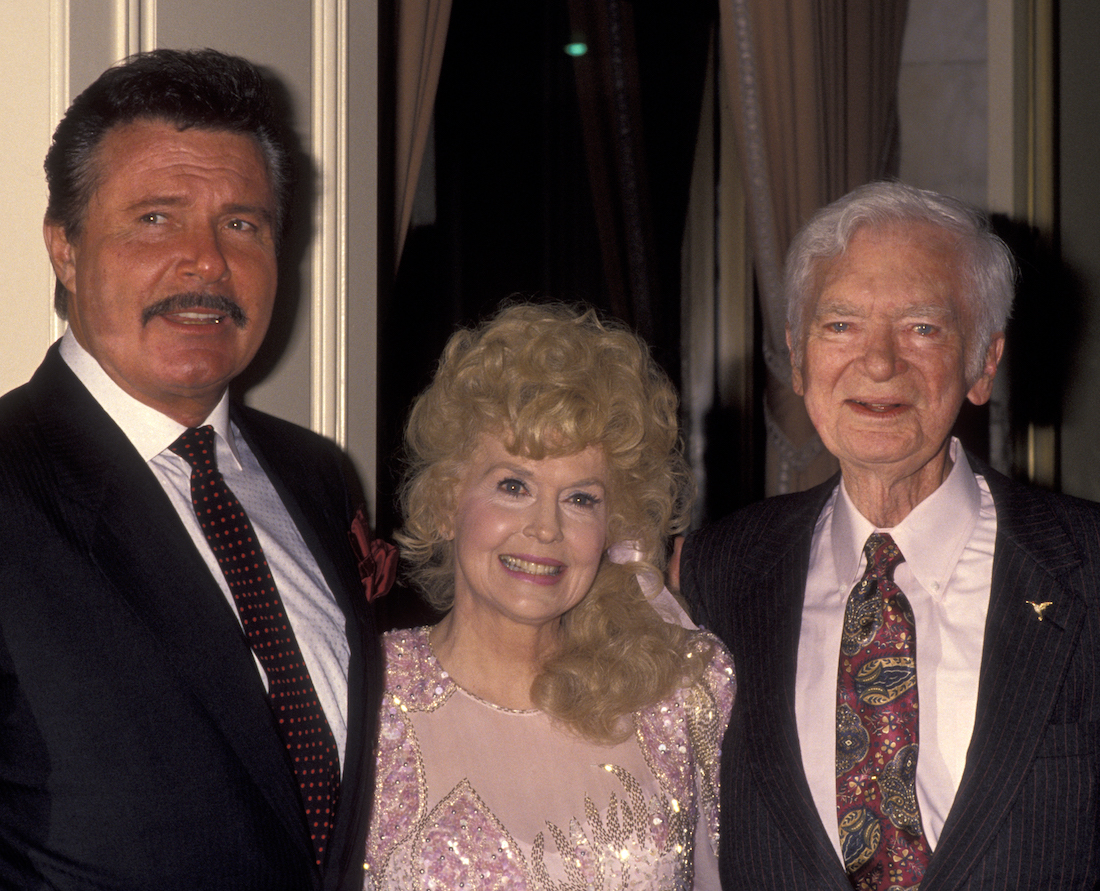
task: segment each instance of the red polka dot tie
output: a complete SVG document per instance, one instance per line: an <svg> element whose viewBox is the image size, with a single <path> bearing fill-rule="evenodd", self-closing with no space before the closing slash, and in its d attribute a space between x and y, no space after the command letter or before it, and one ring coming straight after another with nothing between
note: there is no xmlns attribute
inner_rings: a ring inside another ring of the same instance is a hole
<svg viewBox="0 0 1100 891"><path fill-rule="evenodd" d="M916 773L918 750L918 715L915 626L911 605L893 580L894 569L905 559L889 534L873 533L864 546L868 567L847 600L842 637L838 681L836 761L837 808L843 859L853 887L861 891L918 888L930 858L916 795Z"/></svg>
<svg viewBox="0 0 1100 891"><path fill-rule="evenodd" d="M340 773L337 748L258 539L245 512L217 469L213 428L209 425L185 431L169 448L191 465L191 495L198 520L233 596L248 642L267 675L270 701L300 785L306 816L318 864L322 863L339 789Z"/></svg>

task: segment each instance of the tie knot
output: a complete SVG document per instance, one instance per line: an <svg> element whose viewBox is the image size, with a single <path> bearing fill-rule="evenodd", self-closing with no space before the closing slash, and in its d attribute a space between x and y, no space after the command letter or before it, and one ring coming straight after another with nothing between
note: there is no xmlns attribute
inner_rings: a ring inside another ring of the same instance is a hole
<svg viewBox="0 0 1100 891"><path fill-rule="evenodd" d="M214 446L214 431L212 426L205 425L201 427L187 429L169 446L169 450L183 458L196 471L217 469L216 456Z"/></svg>
<svg viewBox="0 0 1100 891"><path fill-rule="evenodd" d="M864 547L864 552L867 559L867 570L869 575L879 578L888 578L892 580L894 568L905 559L900 550L889 534L875 532L870 535Z"/></svg>

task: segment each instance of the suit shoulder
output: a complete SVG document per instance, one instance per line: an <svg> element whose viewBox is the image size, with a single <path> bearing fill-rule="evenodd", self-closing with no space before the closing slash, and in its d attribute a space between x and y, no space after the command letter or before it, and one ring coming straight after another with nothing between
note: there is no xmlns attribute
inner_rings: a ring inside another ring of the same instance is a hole
<svg viewBox="0 0 1100 891"><path fill-rule="evenodd" d="M1100 565L1100 503L1070 495L1053 493L1039 489L1034 489L1029 492L1036 504L1051 512L1058 520L1059 524L1067 537L1073 544L1079 558L1092 563L1095 571ZM1034 508L1028 515L1035 523L1037 518L1042 516L1042 512Z"/></svg>
<svg viewBox="0 0 1100 891"><path fill-rule="evenodd" d="M1026 555L1036 564L1057 575L1082 571L1090 579L1100 579L1100 503L1015 482L995 472L984 473L996 507L998 538L1002 537L1021 553Z"/></svg>
<svg viewBox="0 0 1100 891"><path fill-rule="evenodd" d="M746 507L717 522L692 533L685 542L680 559L681 592L693 608L693 617L701 624L719 627L721 616L728 614L728 601L756 588L756 578L771 573L779 564L787 563L796 573L809 557L809 544L817 518L837 482L833 480L805 492L773 497Z"/></svg>
<svg viewBox="0 0 1100 891"><path fill-rule="evenodd" d="M10 493L14 489L25 489L35 474L43 472L46 462L41 430L26 385L0 396L0 488Z"/></svg>
<svg viewBox="0 0 1100 891"><path fill-rule="evenodd" d="M295 423L247 406L237 404L233 406L232 414L235 421L248 433L260 439L277 443L285 443L301 448L333 453L338 453L339 449L331 440L307 428Z"/></svg>
<svg viewBox="0 0 1100 891"><path fill-rule="evenodd" d="M836 483L834 479L826 483L807 491L771 497L747 506L690 534L684 548L685 559L704 560L728 551L745 552L765 542L771 548L778 542L789 541L804 535L813 525Z"/></svg>
<svg viewBox="0 0 1100 891"><path fill-rule="evenodd" d="M0 443L0 447L6 446L9 442L17 441L25 435L26 428L33 420L33 412L28 385L25 384L0 396Z"/></svg>
<svg viewBox="0 0 1100 891"><path fill-rule="evenodd" d="M288 464L297 464L302 472L336 472L342 476L346 470L346 456L336 443L320 434L294 423L252 408L236 405L233 409L232 415L252 449L269 460L278 463L285 473Z"/></svg>
<svg viewBox="0 0 1100 891"><path fill-rule="evenodd" d="M1012 528L1026 528L1029 524L1047 522L1052 516L1071 533L1081 528L1094 529L1100 525L1100 503L1068 494L1056 493L1039 487L1017 482L989 468L981 468L981 472L987 481L997 509L999 522L1004 521Z"/></svg>

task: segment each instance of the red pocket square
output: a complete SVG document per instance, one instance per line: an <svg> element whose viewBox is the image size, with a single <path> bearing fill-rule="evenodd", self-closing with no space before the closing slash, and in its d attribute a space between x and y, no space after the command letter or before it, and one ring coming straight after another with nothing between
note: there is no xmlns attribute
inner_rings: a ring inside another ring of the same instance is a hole
<svg viewBox="0 0 1100 891"><path fill-rule="evenodd" d="M398 557L398 550L393 544L373 537L363 508L359 508L352 522L349 535L353 549L356 555L359 573L368 602L383 596L391 589L395 580Z"/></svg>

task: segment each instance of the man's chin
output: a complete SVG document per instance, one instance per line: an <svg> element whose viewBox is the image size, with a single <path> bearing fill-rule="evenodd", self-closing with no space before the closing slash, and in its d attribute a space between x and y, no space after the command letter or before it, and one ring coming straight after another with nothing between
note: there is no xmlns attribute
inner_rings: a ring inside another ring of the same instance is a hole
<svg viewBox="0 0 1100 891"><path fill-rule="evenodd" d="M181 366L161 366L156 376L134 381L123 387L140 401L173 418L181 406L213 408L221 398L231 381L242 369L231 363L192 363Z"/></svg>
<svg viewBox="0 0 1100 891"><path fill-rule="evenodd" d="M893 434L882 431L848 435L834 444L826 442L826 446L838 459L843 467L847 465L870 468L903 464L909 462L920 463L918 444L910 434Z"/></svg>

